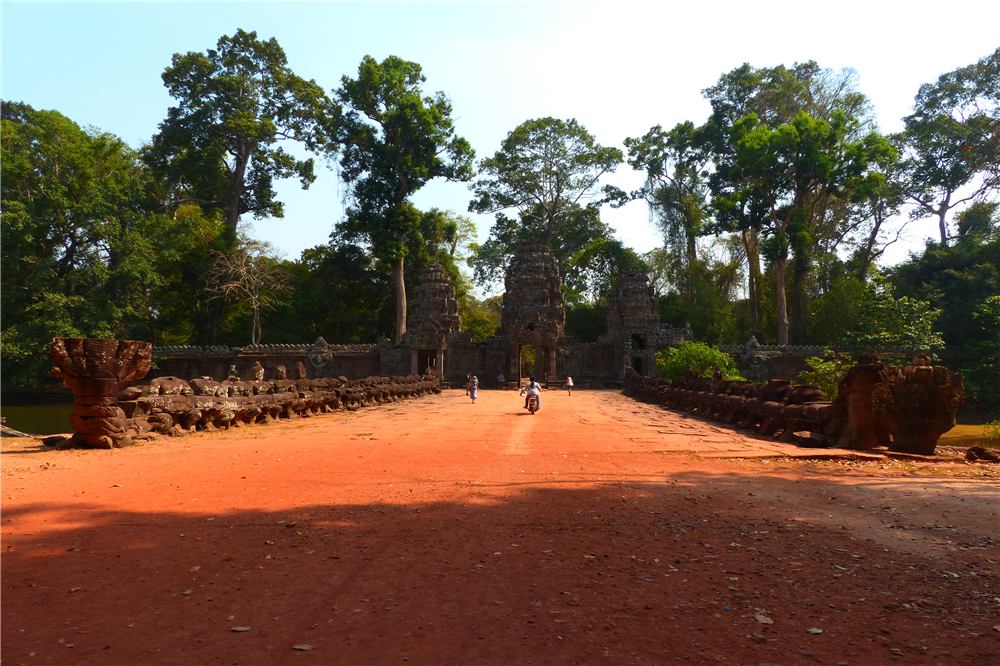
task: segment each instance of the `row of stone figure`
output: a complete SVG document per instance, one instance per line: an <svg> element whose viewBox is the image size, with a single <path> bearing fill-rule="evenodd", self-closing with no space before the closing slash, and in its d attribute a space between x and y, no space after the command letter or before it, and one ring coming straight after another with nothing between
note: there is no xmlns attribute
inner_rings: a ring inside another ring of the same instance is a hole
<svg viewBox="0 0 1000 666"><path fill-rule="evenodd" d="M877 357L860 357L857 365L849 369L840 380L836 400L826 401L821 390L813 386L794 386L786 380L772 380L764 384L722 378L717 367L712 378L695 378L689 370L686 377L670 380L640 376L629 368L625 382L625 393L634 397L682 410L788 442L796 441L801 445L866 450L884 446L895 452L928 455L933 454L940 435L954 427L957 408L964 403L963 375L950 375L946 367L932 366L927 355L918 355L908 367L885 366Z"/></svg>
<svg viewBox="0 0 1000 666"><path fill-rule="evenodd" d="M297 418L344 409L353 411L362 407L388 403L440 392L440 383L435 375L400 377L371 377L361 380L348 380L343 377L322 379L230 381L217 382L208 377L196 378L189 382L173 377L162 377L153 380L148 387L133 387L125 390L118 401L131 431L137 434L153 431L163 434L179 434L181 430L210 430L270 423L281 418ZM124 440L115 446L127 445Z"/></svg>

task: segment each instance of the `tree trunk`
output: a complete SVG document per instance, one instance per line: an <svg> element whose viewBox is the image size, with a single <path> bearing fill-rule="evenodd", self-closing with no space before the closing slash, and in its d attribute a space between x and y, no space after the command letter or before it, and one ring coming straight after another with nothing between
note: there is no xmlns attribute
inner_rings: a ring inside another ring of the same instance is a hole
<svg viewBox="0 0 1000 666"><path fill-rule="evenodd" d="M759 265L758 236L757 229L743 230L741 235L747 255L748 265L748 297L750 312L752 334L756 336L759 332L758 327L758 306L756 289L758 277L760 273Z"/></svg>
<svg viewBox="0 0 1000 666"><path fill-rule="evenodd" d="M213 346L217 344L219 331L224 308L224 304L222 299L214 299L209 302L209 306L210 323L208 345Z"/></svg>
<svg viewBox="0 0 1000 666"><path fill-rule="evenodd" d="M789 325L787 311L785 280L785 271L787 260L786 258L780 258L775 261L776 275L776 290L777 312L778 336L778 345L788 345L788 331Z"/></svg>
<svg viewBox="0 0 1000 666"><path fill-rule="evenodd" d="M861 280L866 280L867 272L871 264L875 245L882 222L881 216L876 213L874 224L868 238L862 255L862 259L858 269L857 277Z"/></svg>
<svg viewBox="0 0 1000 666"><path fill-rule="evenodd" d="M401 258L391 263L392 270L395 284L396 296L395 344L401 344L403 334L406 332L407 306L406 293L404 279L404 260Z"/></svg>

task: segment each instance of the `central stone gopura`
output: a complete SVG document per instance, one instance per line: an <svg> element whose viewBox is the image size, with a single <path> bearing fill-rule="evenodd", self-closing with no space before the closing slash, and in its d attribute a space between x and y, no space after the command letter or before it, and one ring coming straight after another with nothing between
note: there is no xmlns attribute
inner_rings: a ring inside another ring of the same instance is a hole
<svg viewBox="0 0 1000 666"><path fill-rule="evenodd" d="M520 377L520 348L525 345L536 345L536 369L545 368L545 376L550 381L555 380L557 374L556 363L559 338L565 336L565 313L561 279L556 259L551 255L547 246L529 242L520 247L507 272L501 317L501 333L506 334L510 352L510 378L515 379Z"/></svg>

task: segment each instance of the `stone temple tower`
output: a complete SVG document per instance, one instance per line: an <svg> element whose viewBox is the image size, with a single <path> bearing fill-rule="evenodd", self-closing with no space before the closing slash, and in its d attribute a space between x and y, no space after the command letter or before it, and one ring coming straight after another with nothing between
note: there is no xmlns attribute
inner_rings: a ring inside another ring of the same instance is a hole
<svg viewBox="0 0 1000 666"><path fill-rule="evenodd" d="M520 348L525 345L536 345L536 373L548 381L556 382L556 362L559 338L565 335L565 313L561 279L556 259L551 255L547 246L534 243L521 245L507 272L501 318L501 333L507 336L510 353L510 377L515 380L520 377Z"/></svg>
<svg viewBox="0 0 1000 666"><path fill-rule="evenodd" d="M440 265L437 261L432 261L422 275L410 309L409 324L406 336L411 358L411 373L423 372L429 367L436 367L439 376L443 376L444 353L450 337L461 329L461 320L455 289Z"/></svg>

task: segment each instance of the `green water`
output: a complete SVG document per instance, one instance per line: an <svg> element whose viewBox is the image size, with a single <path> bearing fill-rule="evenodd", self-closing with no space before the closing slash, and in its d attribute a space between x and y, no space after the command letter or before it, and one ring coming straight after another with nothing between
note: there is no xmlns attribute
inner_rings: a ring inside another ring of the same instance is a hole
<svg viewBox="0 0 1000 666"><path fill-rule="evenodd" d="M70 416L73 408L73 404L46 404L29 406L13 405L0 405L0 413L5 419L5 425L32 435L48 435L62 433L71 433Z"/></svg>

